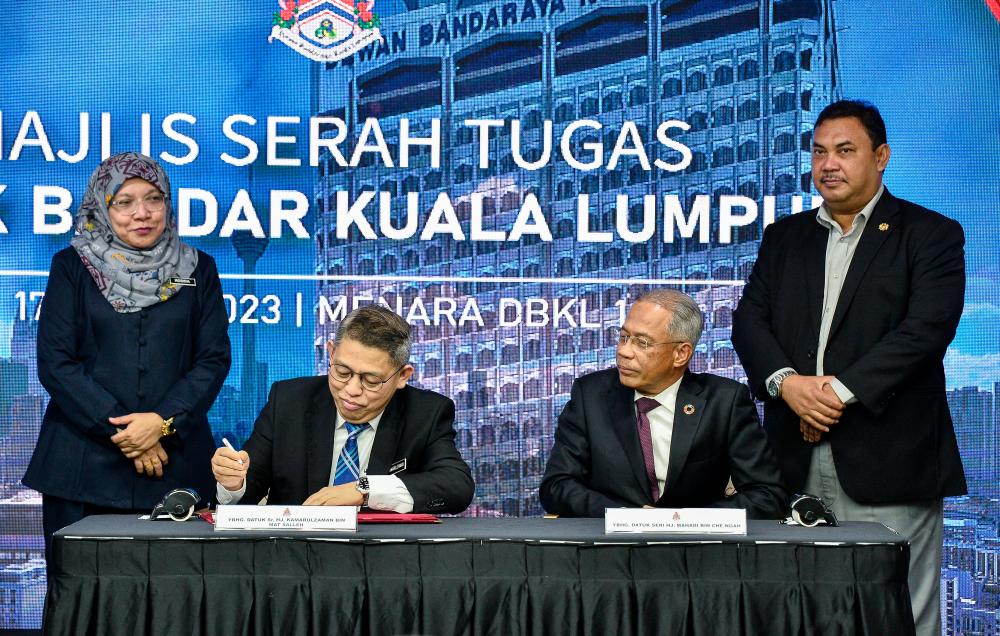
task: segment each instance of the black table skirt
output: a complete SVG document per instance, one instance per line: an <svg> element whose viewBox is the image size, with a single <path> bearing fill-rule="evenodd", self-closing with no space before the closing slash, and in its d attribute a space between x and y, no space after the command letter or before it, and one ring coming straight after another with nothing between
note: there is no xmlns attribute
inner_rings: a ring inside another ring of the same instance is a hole
<svg viewBox="0 0 1000 636"><path fill-rule="evenodd" d="M427 540L426 534L446 536L439 525L433 533L410 526L414 540L385 538L398 530L368 530L347 540L310 537L195 532L188 538L70 536L73 526L58 535L45 619L46 632L57 634L253 634L291 636L297 634L705 634L912 634L913 630L907 586L907 547L901 542L823 544L742 540L706 543L658 543L616 536L612 545L595 529L592 540L571 544L529 540L476 538Z"/></svg>

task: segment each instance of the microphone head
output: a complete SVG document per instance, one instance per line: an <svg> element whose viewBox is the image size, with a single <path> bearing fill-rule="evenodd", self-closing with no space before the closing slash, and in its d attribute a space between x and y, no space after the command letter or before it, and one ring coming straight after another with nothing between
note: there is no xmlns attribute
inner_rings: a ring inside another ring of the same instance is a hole
<svg viewBox="0 0 1000 636"><path fill-rule="evenodd" d="M797 523L805 527L814 527L822 523L831 526L839 526L835 515L820 497L807 494L800 494L795 497L791 504L791 517Z"/></svg>

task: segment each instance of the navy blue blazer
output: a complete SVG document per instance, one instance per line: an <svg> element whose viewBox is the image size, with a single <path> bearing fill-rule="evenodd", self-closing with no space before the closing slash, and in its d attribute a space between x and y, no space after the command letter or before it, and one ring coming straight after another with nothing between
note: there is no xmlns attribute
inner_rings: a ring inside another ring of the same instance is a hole
<svg viewBox="0 0 1000 636"><path fill-rule="evenodd" d="M560 415L553 446L539 492L544 510L563 516L600 517L609 507L689 507L744 508L749 518L776 518L784 515L787 496L781 484L777 461L769 446L748 388L740 383L714 375L685 372L678 389L665 490L657 502L651 498L636 423L633 390L621 384L616 368L584 375L573 383L570 399ZM738 493L727 497L725 491L730 477Z"/></svg>
<svg viewBox="0 0 1000 636"><path fill-rule="evenodd" d="M200 250L194 287L183 287L173 298L133 313L115 313L76 253L70 246L54 255L39 320L37 345L39 379L51 397L42 422L38 442L22 483L47 495L121 509L151 509L169 489L193 486L207 501L215 490L209 462L215 447L206 415L228 374L231 358L227 316L214 260ZM174 416L177 433L160 441L170 457L162 479L137 474L131 461L108 439L118 431L107 419L135 412L156 412L164 418Z"/></svg>
<svg viewBox="0 0 1000 636"><path fill-rule="evenodd" d="M966 483L947 401L943 359L962 315L965 285L964 232L957 222L885 191L869 217L850 265L834 313L824 358L824 373L837 377L859 400L846 408L839 422L824 437L829 440L838 476L845 493L858 502L876 504L900 503L965 494ZM799 492L805 482L814 446L802 440L796 415L782 399L768 399L764 384L771 373L787 366L807 375L814 375L824 289L828 229L817 222L817 209L778 220L765 231L757 259L733 318L732 342L749 377L750 386L765 403L764 427L779 458L788 489Z"/></svg>

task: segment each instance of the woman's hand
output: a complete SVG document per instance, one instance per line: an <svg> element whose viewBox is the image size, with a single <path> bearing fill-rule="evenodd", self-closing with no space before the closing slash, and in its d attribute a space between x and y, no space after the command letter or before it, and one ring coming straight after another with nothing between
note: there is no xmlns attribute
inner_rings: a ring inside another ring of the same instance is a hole
<svg viewBox="0 0 1000 636"><path fill-rule="evenodd" d="M163 418L155 413L133 413L124 416L109 418L109 422L113 425L124 428L110 438L113 443L117 445L127 458L134 459L153 448L160 440L163 422Z"/></svg>
<svg viewBox="0 0 1000 636"><path fill-rule="evenodd" d="M155 475L158 478L162 478L164 466L168 463L168 455L158 442L153 447L135 458L134 463L137 473L146 475L151 477Z"/></svg>

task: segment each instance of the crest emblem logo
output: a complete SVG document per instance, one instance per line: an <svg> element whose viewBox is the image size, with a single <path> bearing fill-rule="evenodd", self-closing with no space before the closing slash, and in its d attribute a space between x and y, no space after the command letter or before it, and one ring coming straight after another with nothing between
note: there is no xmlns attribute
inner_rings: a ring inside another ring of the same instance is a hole
<svg viewBox="0 0 1000 636"><path fill-rule="evenodd" d="M273 14L272 29L267 42L280 41L307 58L319 62L330 62L342 59L375 42L382 40L379 17L374 11L375 0L278 0L278 10Z"/></svg>

